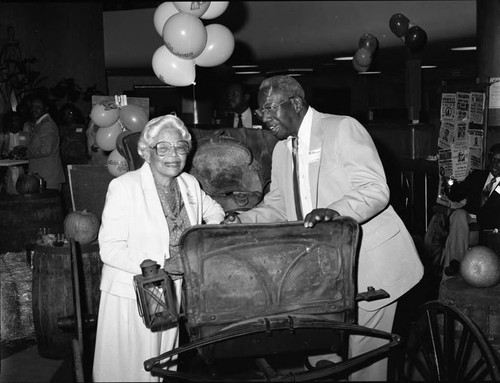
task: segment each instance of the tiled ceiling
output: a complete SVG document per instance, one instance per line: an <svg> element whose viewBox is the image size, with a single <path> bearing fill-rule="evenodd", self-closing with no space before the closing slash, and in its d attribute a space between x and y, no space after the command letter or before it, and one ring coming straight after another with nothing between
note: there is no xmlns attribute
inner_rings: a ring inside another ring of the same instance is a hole
<svg viewBox="0 0 500 383"><path fill-rule="evenodd" d="M212 20L204 20L205 24L220 23L231 29L236 41L235 51L226 64L238 64L257 63L266 71L278 70L287 68L310 67L316 70L331 70L339 72L353 72L352 62L333 62L334 56L353 55L358 47L358 41L362 34L369 33L377 38L379 47L374 56L370 69L386 71L400 70L410 56L421 60L423 65L435 65L456 75L474 69L476 61L476 52L450 52L451 47L476 44L476 0L441 1L425 0L421 1L232 1L222 16ZM151 38L144 38L125 52L118 50L106 58L108 67L149 67L152 54L162 39L157 35ZM402 13L414 24L420 26L427 34L427 43L422 51L411 54L402 41L391 32L389 25L390 17L396 13ZM135 28L154 30L150 16L161 2L147 1L116 1L104 1L104 11L144 10L149 15L140 22L146 25L123 25L132 34ZM135 52L132 58L129 51ZM134 43L128 39L127 44Z"/></svg>

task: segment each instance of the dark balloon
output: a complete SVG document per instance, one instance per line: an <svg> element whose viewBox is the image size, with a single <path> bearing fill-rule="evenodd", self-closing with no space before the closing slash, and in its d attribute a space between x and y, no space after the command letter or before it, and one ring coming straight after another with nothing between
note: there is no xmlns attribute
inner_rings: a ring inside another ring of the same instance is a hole
<svg viewBox="0 0 500 383"><path fill-rule="evenodd" d="M372 53L374 53L378 45L378 41L376 37L369 33L364 33L361 37L359 41L359 48L361 48L366 49Z"/></svg>
<svg viewBox="0 0 500 383"><path fill-rule="evenodd" d="M401 37L405 35L408 30L409 26L409 19L405 16L401 14L398 13L391 16L389 23L390 28L393 33L398 37Z"/></svg>
<svg viewBox="0 0 500 383"><path fill-rule="evenodd" d="M419 51L423 49L427 41L427 37L426 33L423 29L418 26L413 26L406 32L404 40L406 46L413 52Z"/></svg>
<svg viewBox="0 0 500 383"><path fill-rule="evenodd" d="M372 55L370 51L366 49L362 48L359 48L356 52L354 56L354 61L358 63L361 67L368 67L371 63L372 59Z"/></svg>
<svg viewBox="0 0 500 383"><path fill-rule="evenodd" d="M354 58L352 61L352 62L354 69L359 72L365 72L369 69L369 65L365 66L360 65Z"/></svg>

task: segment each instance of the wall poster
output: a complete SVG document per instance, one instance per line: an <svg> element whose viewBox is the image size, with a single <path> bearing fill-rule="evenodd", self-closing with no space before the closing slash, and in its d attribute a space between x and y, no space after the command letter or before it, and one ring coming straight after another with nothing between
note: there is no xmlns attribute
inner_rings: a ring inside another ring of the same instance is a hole
<svg viewBox="0 0 500 383"><path fill-rule="evenodd" d="M452 207L459 207L464 203L453 203L447 198L445 190L448 183L463 181L472 170L481 169L483 161L484 141L483 117L485 110L485 94L478 92L458 92L456 93L443 93L441 100L441 122L438 140L438 163L440 179L438 192L437 203Z"/></svg>

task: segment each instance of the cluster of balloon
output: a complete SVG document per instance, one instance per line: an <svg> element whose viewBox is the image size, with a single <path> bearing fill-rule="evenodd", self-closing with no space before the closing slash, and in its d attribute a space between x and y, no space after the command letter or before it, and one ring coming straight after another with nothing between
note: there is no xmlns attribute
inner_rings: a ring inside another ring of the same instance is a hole
<svg viewBox="0 0 500 383"><path fill-rule="evenodd" d="M220 24L212 24L205 26L200 19L213 19L221 15L229 5L229 1L185 2L164 2L157 7L154 14L154 25L157 32L163 39L164 44L155 51L152 58L152 65L155 75L164 83L175 86L187 86L195 83L196 71L194 66L211 67L224 63L233 53L235 44L234 36L228 28Z"/></svg>
<svg viewBox="0 0 500 383"><path fill-rule="evenodd" d="M353 67L359 72L364 72L368 70L371 64L373 55L378 46L378 42L377 38L373 35L369 33L364 33L360 38L358 48L353 58Z"/></svg>
<svg viewBox="0 0 500 383"><path fill-rule="evenodd" d="M417 52L423 49L427 41L427 35L425 31L420 27L410 22L410 20L402 14L398 13L391 16L389 23L390 28L393 33L402 40L407 47L412 52Z"/></svg>
<svg viewBox="0 0 500 383"><path fill-rule="evenodd" d="M141 132L144 128L148 121L148 115L144 108L134 104L130 104L119 106L116 102L110 101L101 101L93 106L90 114L91 122L99 127L96 132L95 139L96 145L102 150L110 153L107 160L107 166L110 173L116 177L128 171L128 164L126 160L120 153L117 148L117 138L124 132Z"/></svg>

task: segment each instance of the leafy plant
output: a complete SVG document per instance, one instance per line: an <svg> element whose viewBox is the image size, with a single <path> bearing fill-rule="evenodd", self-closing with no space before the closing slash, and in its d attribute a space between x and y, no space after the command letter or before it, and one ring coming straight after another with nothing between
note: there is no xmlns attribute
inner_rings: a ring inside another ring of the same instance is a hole
<svg viewBox="0 0 500 383"><path fill-rule="evenodd" d="M4 70L0 76L0 83L4 83L8 93L3 96L7 98L8 103L10 103L10 91L14 91L17 100L20 100L35 93L47 93L47 88L43 86L43 82L45 82L48 76L41 76L41 73L32 69L32 65L36 62L36 58L25 58L18 61L10 61L8 66L4 68Z"/></svg>
<svg viewBox="0 0 500 383"><path fill-rule="evenodd" d="M66 103L76 103L80 98L82 92L82 88L77 84L73 78L65 78L60 80L56 85L50 88L50 92L56 99L60 99Z"/></svg>
<svg viewBox="0 0 500 383"><path fill-rule="evenodd" d="M63 103L75 103L81 99L85 102L90 102L92 95L101 95L105 94L102 91L98 90L95 84L91 87L87 87L84 91L80 85L76 84L74 78L64 78L58 82L55 86L50 89L52 96Z"/></svg>

